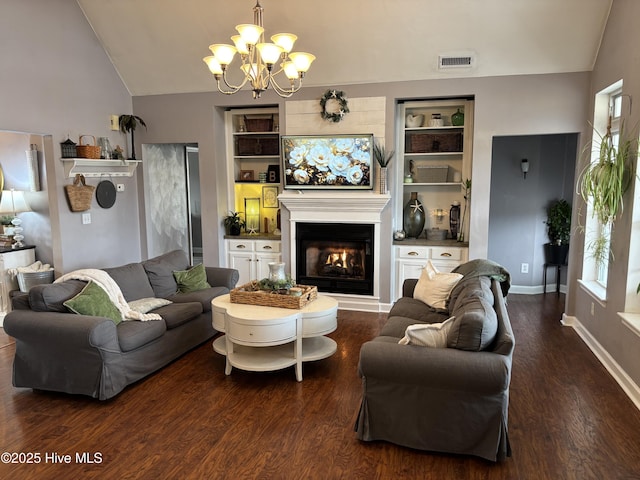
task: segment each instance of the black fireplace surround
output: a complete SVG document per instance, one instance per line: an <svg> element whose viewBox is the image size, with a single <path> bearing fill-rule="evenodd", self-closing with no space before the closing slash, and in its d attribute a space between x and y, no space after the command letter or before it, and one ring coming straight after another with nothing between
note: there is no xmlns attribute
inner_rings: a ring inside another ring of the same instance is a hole
<svg viewBox="0 0 640 480"><path fill-rule="evenodd" d="M373 257L374 245L374 224L336 223L316 223L296 222L296 281L303 285L316 285L321 292L366 295L373 295L374 261Z"/></svg>

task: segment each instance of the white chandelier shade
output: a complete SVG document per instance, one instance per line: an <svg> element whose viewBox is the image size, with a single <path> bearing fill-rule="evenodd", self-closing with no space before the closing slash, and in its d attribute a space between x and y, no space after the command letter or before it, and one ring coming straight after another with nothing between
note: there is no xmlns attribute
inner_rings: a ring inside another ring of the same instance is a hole
<svg viewBox="0 0 640 480"><path fill-rule="evenodd" d="M271 36L272 43L264 42L263 9L258 0L254 9L254 24L242 24L235 26L238 34L231 37L234 45L226 44L213 44L209 46L212 55L202 58L215 78L217 87L220 92L230 95L238 92L248 83L253 93L253 98L258 99L264 91L271 87L280 97L289 97L302 87L302 80L315 59L314 55L304 52L291 52L298 37L290 33L279 33ZM242 81L236 85L228 78L229 66L234 60L236 53L240 54L241 61L240 70L243 75ZM288 84L287 86L281 86L275 77L282 73Z"/></svg>

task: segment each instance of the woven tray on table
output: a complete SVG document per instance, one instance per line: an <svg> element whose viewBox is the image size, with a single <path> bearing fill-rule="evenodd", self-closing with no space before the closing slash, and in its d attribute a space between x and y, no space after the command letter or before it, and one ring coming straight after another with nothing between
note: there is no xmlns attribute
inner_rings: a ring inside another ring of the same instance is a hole
<svg viewBox="0 0 640 480"><path fill-rule="evenodd" d="M290 295L264 291L251 291L252 282L230 290L230 297L231 303L235 303L285 308L296 309L300 309L304 307L309 303L317 298L318 291L316 286L297 285L295 286L302 289L302 295L298 297Z"/></svg>

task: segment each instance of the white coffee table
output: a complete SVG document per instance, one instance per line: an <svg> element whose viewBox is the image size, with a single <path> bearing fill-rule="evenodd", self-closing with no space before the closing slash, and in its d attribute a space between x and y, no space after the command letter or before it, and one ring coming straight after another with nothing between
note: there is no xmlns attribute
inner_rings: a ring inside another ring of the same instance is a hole
<svg viewBox="0 0 640 480"><path fill-rule="evenodd" d="M231 303L229 294L217 297L212 300L212 324L215 329L226 334L215 339L213 343L213 351L226 356L225 374L229 375L234 367L251 371L273 371L295 365L296 377L297 381L302 381L302 363L326 358L336 353L337 345L334 340L325 336L337 329L337 316L338 302L333 298L321 295L301 309L292 309Z"/></svg>

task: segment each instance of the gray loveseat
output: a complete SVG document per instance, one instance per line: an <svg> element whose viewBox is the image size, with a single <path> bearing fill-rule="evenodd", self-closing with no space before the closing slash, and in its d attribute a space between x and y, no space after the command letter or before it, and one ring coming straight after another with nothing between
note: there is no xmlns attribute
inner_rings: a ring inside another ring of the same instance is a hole
<svg viewBox="0 0 640 480"><path fill-rule="evenodd" d="M172 272L189 269L189 261L184 251L177 250L142 262L104 269L119 286L127 302L151 298L164 298L173 302L150 311L161 316L161 320L115 322L105 317L80 315L71 312L63 303L80 293L87 283L78 279L30 288L29 294L14 298L13 309L4 320L5 332L17 340L13 371L13 386L86 395L103 400L113 397L130 384L159 369L215 335L211 319L211 300L235 287L239 273L234 269L205 267L207 281L211 287L189 293L177 293L179 287Z"/></svg>
<svg viewBox="0 0 640 480"><path fill-rule="evenodd" d="M488 261L474 261L457 268L464 276L451 291L447 311L435 309L412 297L417 280L407 280L403 287L403 296L393 306L379 336L363 345L360 354L359 373L362 378L363 397L355 428L359 439L366 441L382 440L415 449L477 456L493 461L504 460L511 452L508 436L508 411L512 358L515 343L503 296L509 289L507 272ZM455 317L447 334L447 349L398 344L408 325L445 322L451 315Z"/></svg>

